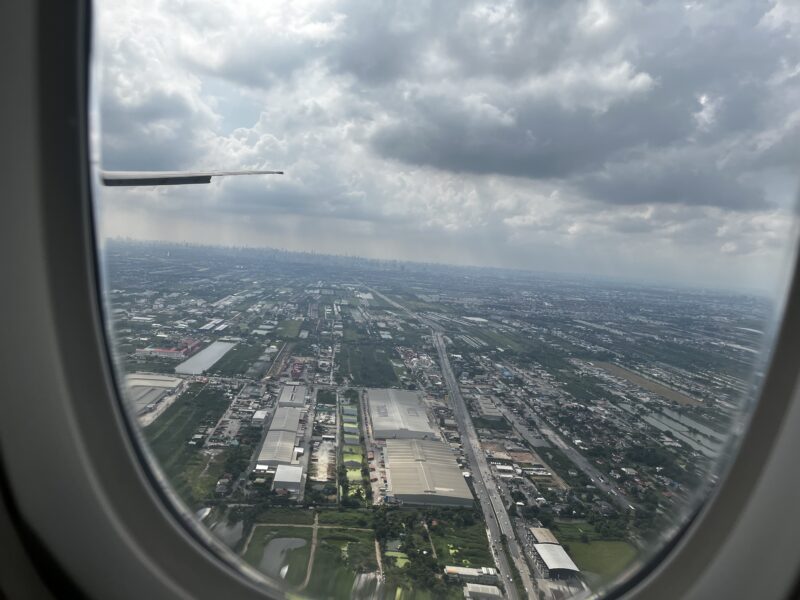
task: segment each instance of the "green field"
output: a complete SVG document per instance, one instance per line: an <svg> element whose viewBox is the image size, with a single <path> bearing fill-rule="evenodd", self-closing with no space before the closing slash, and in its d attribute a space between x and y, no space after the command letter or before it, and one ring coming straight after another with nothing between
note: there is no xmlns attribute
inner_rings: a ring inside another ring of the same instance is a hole
<svg viewBox="0 0 800 600"><path fill-rule="evenodd" d="M637 553L635 547L626 541L602 539L591 524L584 521L575 521L567 522L557 521L552 530L561 544L568 546L568 552L581 570L593 573L605 579L619 574L635 557ZM588 542L581 541L588 538Z"/></svg>
<svg viewBox="0 0 800 600"><path fill-rule="evenodd" d="M370 510L348 509L350 510L324 510L319 512L319 525L339 525L349 527L370 528L372 525L372 513Z"/></svg>
<svg viewBox="0 0 800 600"><path fill-rule="evenodd" d="M284 566L288 565L288 569L284 580L291 586L298 586L304 581L310 556L310 551L312 532L311 527L284 527L264 525L256 525L251 539L243 556L244 560L266 574L274 576ZM287 550L282 557L277 555L271 558L262 556L270 541L282 538L298 538L306 541L305 545L299 548ZM279 559L280 565L275 561Z"/></svg>
<svg viewBox="0 0 800 600"><path fill-rule="evenodd" d="M336 395L335 391L328 389L319 389L317 392L316 400L318 404L329 405L336 405Z"/></svg>
<svg viewBox="0 0 800 600"><path fill-rule="evenodd" d="M486 534L485 526L481 523L467 526L460 526L449 522L441 521L436 525L430 528L431 539L436 549L439 560L451 565L477 567L494 565L494 560L489 549L489 544Z"/></svg>
<svg viewBox="0 0 800 600"><path fill-rule="evenodd" d="M341 362L352 378L354 385L369 387L389 387L398 381L389 358L389 352L378 344L343 344Z"/></svg>
<svg viewBox="0 0 800 600"><path fill-rule="evenodd" d="M328 529L320 529L318 533L318 544L315 554L313 571L305 594L311 597L339 600L349 600L352 596L353 584L358 573L372 572L377 570L374 546L374 539L371 533L346 530ZM372 595L368 590L362 590L362 597L368 597Z"/></svg>
<svg viewBox="0 0 800 600"><path fill-rule="evenodd" d="M313 524L314 516L314 511L310 510L301 510L297 508L272 507L258 513L255 518L256 521L262 523L287 524Z"/></svg>
<svg viewBox="0 0 800 600"><path fill-rule="evenodd" d="M302 321L290 319L280 321L276 331L276 335L282 338L294 338L298 335L302 325Z"/></svg>
<svg viewBox="0 0 800 600"><path fill-rule="evenodd" d="M248 344L241 342L229 351L216 363L209 370L210 373L214 373L225 376L235 376L245 374L250 367L263 353L265 348L263 343Z"/></svg>
<svg viewBox="0 0 800 600"><path fill-rule="evenodd" d="M636 556L636 550L630 543L622 541L594 541L589 543L575 542L569 542L569 552L576 564L582 571L594 573L601 576L605 579L614 577L623 571L633 560Z"/></svg>
<svg viewBox="0 0 800 600"><path fill-rule="evenodd" d="M398 568L402 568L409 563L408 555L402 552L394 551L389 551L384 554L388 557L393 559L395 564Z"/></svg>
<svg viewBox="0 0 800 600"><path fill-rule="evenodd" d="M162 470L179 495L190 507L195 508L201 503L205 497L211 494L224 466L224 458L222 454L212 458L198 447L188 445L190 438L201 425L214 425L224 412L229 403L222 391L196 384L192 384L158 419L144 429L144 435Z"/></svg>
<svg viewBox="0 0 800 600"><path fill-rule="evenodd" d="M359 452L360 453L344 453L342 459L344 464L346 465L349 463L354 463L360 466L362 462L363 458L363 454Z"/></svg>

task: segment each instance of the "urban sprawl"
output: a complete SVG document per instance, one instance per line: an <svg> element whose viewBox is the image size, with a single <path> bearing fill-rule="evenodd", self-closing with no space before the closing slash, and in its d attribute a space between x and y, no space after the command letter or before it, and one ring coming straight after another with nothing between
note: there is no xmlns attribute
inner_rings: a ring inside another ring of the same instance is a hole
<svg viewBox="0 0 800 600"><path fill-rule="evenodd" d="M657 549L682 523L715 479L757 380L769 303L753 296L511 271L374 260L262 249L233 249L110 240L104 247L107 311L128 406L139 424L158 470L187 509L254 572L261 572L290 594L330 598L566 598L600 588Z"/></svg>

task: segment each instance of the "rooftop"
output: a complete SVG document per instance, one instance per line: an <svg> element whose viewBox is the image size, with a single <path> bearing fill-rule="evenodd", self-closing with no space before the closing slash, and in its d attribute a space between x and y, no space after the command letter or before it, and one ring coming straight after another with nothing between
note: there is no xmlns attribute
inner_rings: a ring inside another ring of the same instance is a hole
<svg viewBox="0 0 800 600"><path fill-rule="evenodd" d="M369 389L368 394L370 418L372 422L375 438L436 438L418 393L412 391L392 389Z"/></svg>
<svg viewBox="0 0 800 600"><path fill-rule="evenodd" d="M548 570L567 570L576 572L580 571L566 552L563 547L557 544L546 543L542 544L536 543L534 546L535 551L541 558Z"/></svg>
<svg viewBox="0 0 800 600"><path fill-rule="evenodd" d="M388 439L386 445L386 463L389 486L394 496L398 499L408 503L425 504L472 505L473 497L451 450L445 443L437 440L402 439Z"/></svg>

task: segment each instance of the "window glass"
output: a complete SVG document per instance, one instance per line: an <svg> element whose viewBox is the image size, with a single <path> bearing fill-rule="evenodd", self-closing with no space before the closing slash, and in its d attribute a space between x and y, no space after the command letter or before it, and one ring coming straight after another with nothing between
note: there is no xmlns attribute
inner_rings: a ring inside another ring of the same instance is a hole
<svg viewBox="0 0 800 600"><path fill-rule="evenodd" d="M248 574L274 581L287 593L317 598L495 597L557 599L606 589L630 576L680 531L724 475L758 396L794 257L800 86L800 13L791 2L510 2L439 1L435 2L102 0L97 3L94 68L97 240L103 272L103 298L122 399L147 459L181 514L217 537Z"/></svg>

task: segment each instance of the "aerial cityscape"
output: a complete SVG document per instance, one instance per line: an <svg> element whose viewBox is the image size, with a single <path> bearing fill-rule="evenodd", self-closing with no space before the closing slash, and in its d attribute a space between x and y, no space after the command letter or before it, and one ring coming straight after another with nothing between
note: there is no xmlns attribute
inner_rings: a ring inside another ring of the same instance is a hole
<svg viewBox="0 0 800 600"><path fill-rule="evenodd" d="M743 426L762 372L774 308L767 298L747 294L505 269L455 266L259 248L236 248L110 239L103 246L105 307L125 402L157 470L189 512L255 574L266 577L295 598L509 598L564 599L602 589L641 564L677 532L715 484Z"/></svg>

